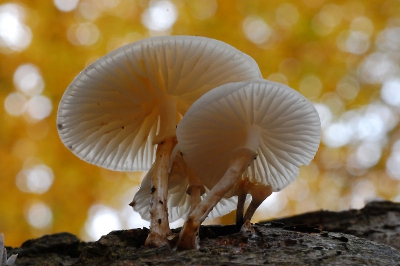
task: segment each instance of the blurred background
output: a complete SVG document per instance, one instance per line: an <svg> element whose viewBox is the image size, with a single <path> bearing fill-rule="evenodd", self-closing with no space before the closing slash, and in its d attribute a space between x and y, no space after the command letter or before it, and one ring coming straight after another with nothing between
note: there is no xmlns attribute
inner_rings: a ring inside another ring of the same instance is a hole
<svg viewBox="0 0 400 266"><path fill-rule="evenodd" d="M57 232L68 231L86 241L95 240L113 230L149 226L128 206L144 174L115 172L90 165L74 156L60 141L55 124L58 103L64 91L74 77L90 63L122 45L154 35L199 35L221 40L252 56L258 63L265 78L286 84L299 91L314 103L321 117L323 134L320 148L314 161L307 167L302 167L300 177L284 190L269 197L257 212L253 221L257 221L323 209L332 211L363 207L368 200L377 199L400 201L400 0L347 0L343 1L313 0L258 1L230 0L65 0L42 1L22 0L12 1L0 0L0 232L5 233L6 245L18 246L27 239ZM214 223L232 224L235 216L231 214Z"/></svg>

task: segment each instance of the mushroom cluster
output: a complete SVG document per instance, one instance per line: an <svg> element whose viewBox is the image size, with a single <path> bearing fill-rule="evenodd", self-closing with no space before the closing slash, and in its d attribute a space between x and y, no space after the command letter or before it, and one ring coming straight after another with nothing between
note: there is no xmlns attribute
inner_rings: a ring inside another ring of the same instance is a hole
<svg viewBox="0 0 400 266"><path fill-rule="evenodd" d="M104 56L83 70L68 87L60 102L57 119L58 132L63 143L78 157L90 163L113 170L126 171L148 171L139 189L130 205L146 220L150 220L150 232L145 244L148 247L170 246L176 242L168 224L180 218L186 219L177 244L178 250L197 248L197 235L199 226L205 219L221 216L237 208L236 224L239 228L245 221L250 220L258 206L273 192L281 190L296 178L301 165L307 165L313 158L318 148L320 139L320 122L316 110L308 100L294 90L284 85L263 80L257 64L252 58L229 45L209 38L189 36L160 36L146 39L126 45ZM244 214L244 207L251 194L251 203Z"/></svg>
<svg viewBox="0 0 400 266"><path fill-rule="evenodd" d="M146 39L126 45L108 54L94 62L81 72L68 87L63 95L58 108L57 125L60 138L67 148L80 158L90 163L113 170L126 171L151 170L151 187L149 192L150 233L146 241L146 247L169 245L169 239L172 234L169 227L167 208L167 200L171 154L177 142L175 134L176 126L193 102L209 90L226 83L258 79L262 77L257 64L252 58L231 46L225 43L210 38L187 36L160 36ZM201 186L197 186L197 195L202 192Z"/></svg>

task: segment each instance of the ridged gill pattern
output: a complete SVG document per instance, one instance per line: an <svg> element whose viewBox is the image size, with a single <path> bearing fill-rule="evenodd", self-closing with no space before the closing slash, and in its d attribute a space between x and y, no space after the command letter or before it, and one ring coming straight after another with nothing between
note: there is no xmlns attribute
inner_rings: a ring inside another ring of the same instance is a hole
<svg viewBox="0 0 400 266"><path fill-rule="evenodd" d="M194 170L200 180L210 189L218 182L227 169L233 154L236 149L243 146L249 128L258 128L260 140L257 151L258 157L244 173L243 178L247 178L252 182L271 186L274 191L279 191L292 182L298 175L300 166L309 164L315 155L320 143L320 121L319 116L312 103L299 93L284 85L263 80L247 82L240 82L223 85L208 92L193 104L179 124L177 130L177 138L186 163Z"/></svg>
<svg viewBox="0 0 400 266"><path fill-rule="evenodd" d="M214 87L230 82L256 79L261 77L259 69L254 60L231 46L219 41L202 37L182 36L161 36L143 40L126 45L104 56L83 70L73 81L66 90L59 105L57 121L58 131L62 141L75 155L88 162L109 169L125 171L148 170L155 159L154 137L160 132L160 106L172 96L176 102L176 117L170 121L179 120L195 100ZM175 128L176 124L170 128Z"/></svg>

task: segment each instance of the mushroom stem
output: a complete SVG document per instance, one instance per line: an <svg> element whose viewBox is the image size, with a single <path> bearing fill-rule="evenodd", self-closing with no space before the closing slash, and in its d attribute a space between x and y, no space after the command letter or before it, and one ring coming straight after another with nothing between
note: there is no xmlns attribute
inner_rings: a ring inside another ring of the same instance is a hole
<svg viewBox="0 0 400 266"><path fill-rule="evenodd" d="M185 162L186 168L185 168L189 184L189 188L188 186L187 192L191 197L191 204L189 214L200 204L201 198L200 198L205 192L205 188L195 174L193 170L189 167L188 167Z"/></svg>
<svg viewBox="0 0 400 266"><path fill-rule="evenodd" d="M152 182L150 206L150 213L151 217L150 224L150 232L146 240L145 245L147 247L152 247L169 246L168 236L173 235L169 227L167 207L167 203L168 185L169 175L168 171L171 152L176 144L176 137L166 139L157 145L154 173L152 178Z"/></svg>
<svg viewBox="0 0 400 266"><path fill-rule="evenodd" d="M257 202L253 200L252 200L247 209L244 217L242 221L242 222L245 221L245 222L250 221L255 212L259 206L262 202ZM242 223L241 225L243 225Z"/></svg>
<svg viewBox="0 0 400 266"><path fill-rule="evenodd" d="M248 222L246 221L251 219L257 209L266 198L272 194L272 190L271 186L249 184L249 192L252 196L252 200L249 206L246 211L244 218L244 222Z"/></svg>
<svg viewBox="0 0 400 266"><path fill-rule="evenodd" d="M177 248L179 250L197 249L197 233L200 226L214 206L218 203L227 192L232 189L248 166L252 163L256 156L256 152L247 148L242 147L237 149L234 154L229 167L221 179L211 190L205 198L189 215L180 233Z"/></svg>
<svg viewBox="0 0 400 266"><path fill-rule="evenodd" d="M200 203L200 199L201 195L205 192L202 193L202 188L204 192L204 190L203 186L193 185L192 185L188 187L187 192L191 197L190 198L190 209L189 213L191 213Z"/></svg>
<svg viewBox="0 0 400 266"><path fill-rule="evenodd" d="M236 228L238 232L242 226L244 222L243 218L244 214L244 207L246 198L246 194L243 190L242 192L238 194L238 198L236 214Z"/></svg>

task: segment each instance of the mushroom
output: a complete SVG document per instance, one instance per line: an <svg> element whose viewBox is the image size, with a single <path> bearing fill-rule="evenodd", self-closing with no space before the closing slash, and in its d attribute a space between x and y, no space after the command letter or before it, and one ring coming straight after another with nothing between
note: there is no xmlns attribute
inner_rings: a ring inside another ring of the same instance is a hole
<svg viewBox="0 0 400 266"><path fill-rule="evenodd" d="M205 188L184 161L181 154L179 152L174 159L170 173L168 187L168 198L167 202L168 214L168 219L170 223L176 221L180 218L185 219L190 212L196 207L209 191L207 188ZM135 195L130 205L133 207L134 211L138 212L144 220L150 221L149 205L150 197L151 183L151 179L154 169L154 165L147 173L143 179L139 189ZM227 214L235 209L237 201L232 198L225 198L221 200L209 214L206 219L213 219Z"/></svg>
<svg viewBox="0 0 400 266"><path fill-rule="evenodd" d="M241 82L226 84L207 92L192 105L177 127L177 139L185 161L205 186L211 190L207 196L189 215L182 229L178 243L178 249L189 249L196 248L195 239L198 228L208 213L223 196L228 197L235 194L239 195L238 206L239 216L243 214L244 196L249 192L253 197L244 219L250 219L254 212L264 199L275 191L279 191L292 182L298 175L300 165L308 165L313 158L318 148L320 140L320 120L317 112L312 103L299 93L284 85L264 80L257 81ZM244 223L241 218L237 217L237 223Z"/></svg>
<svg viewBox="0 0 400 266"><path fill-rule="evenodd" d="M175 131L176 125L193 102L210 89L229 82L250 80L260 78L261 74L257 65L253 59L229 45L219 41L203 37L181 36L160 36L146 39L126 45L108 54L91 64L76 77L66 90L59 105L57 121L58 131L62 142L78 157L90 163L113 170L126 171L148 170L154 162L150 207L151 221L149 235L145 243L148 247L169 245L167 237L170 233L166 203L170 155L176 143Z"/></svg>

